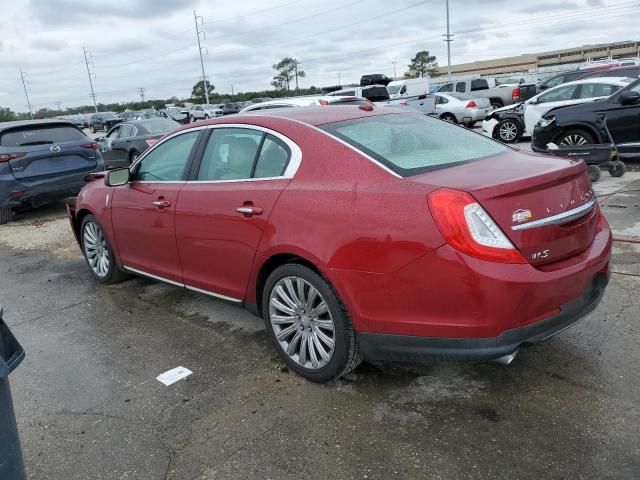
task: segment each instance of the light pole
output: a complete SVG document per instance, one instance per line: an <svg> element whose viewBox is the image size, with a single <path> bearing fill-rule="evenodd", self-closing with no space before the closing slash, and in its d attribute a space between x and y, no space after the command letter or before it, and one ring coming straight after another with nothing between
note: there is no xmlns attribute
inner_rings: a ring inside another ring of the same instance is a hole
<svg viewBox="0 0 640 480"><path fill-rule="evenodd" d="M205 94L206 104L209 104L209 97L204 65L202 51L205 47L201 46L200 38L200 34L203 33L206 40L206 32L199 30L198 19L199 18L202 25L203 21L203 17L197 15L194 9L194 18L197 36L197 40L199 51L201 66L202 75L204 92Z"/></svg>
<svg viewBox="0 0 640 480"><path fill-rule="evenodd" d="M451 52L450 48L451 46L451 42L454 41L453 37L455 36L450 33L449 3L449 0L445 0L446 2L446 34L443 35L443 41L447 43L447 61L448 81L451 81Z"/></svg>

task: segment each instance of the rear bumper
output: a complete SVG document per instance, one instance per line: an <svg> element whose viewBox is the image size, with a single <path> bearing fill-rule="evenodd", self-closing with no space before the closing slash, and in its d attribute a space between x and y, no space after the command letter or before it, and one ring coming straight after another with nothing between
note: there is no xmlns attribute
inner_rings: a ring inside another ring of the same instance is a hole
<svg viewBox="0 0 640 480"><path fill-rule="evenodd" d="M454 361L477 362L493 360L515 352L518 348L539 342L557 334L568 328L593 311L601 300L609 279L609 272L598 272L581 297L562 306L559 313L535 323L505 331L497 337L483 338L457 338L423 337L374 333L359 333L358 336L361 352L365 359L371 361L422 362Z"/></svg>
<svg viewBox="0 0 640 480"><path fill-rule="evenodd" d="M68 174L63 174L40 180L23 182L15 178L7 166L5 170L0 166L0 208L11 208L29 205L34 207L71 196L76 196L84 184L83 178L90 173L104 170L104 162L100 156L93 170Z"/></svg>

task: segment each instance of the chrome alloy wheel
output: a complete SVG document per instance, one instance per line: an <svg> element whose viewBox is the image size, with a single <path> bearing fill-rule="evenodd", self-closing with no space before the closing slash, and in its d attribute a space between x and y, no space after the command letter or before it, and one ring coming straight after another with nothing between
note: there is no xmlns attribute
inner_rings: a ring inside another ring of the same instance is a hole
<svg viewBox="0 0 640 480"><path fill-rule="evenodd" d="M100 227L94 222L90 221L85 224L83 234L83 246L86 257L91 268L96 275L101 278L106 277L109 271L110 263L110 257L106 239Z"/></svg>
<svg viewBox="0 0 640 480"><path fill-rule="evenodd" d="M516 138L517 134L517 127L515 123L511 122L505 122L500 125L499 132L499 136L501 140L508 141L512 141Z"/></svg>
<svg viewBox="0 0 640 480"><path fill-rule="evenodd" d="M288 276L279 280L272 289L269 299L269 315L270 323L277 340L285 353L295 362L305 368L314 369L319 369L325 366L330 361L335 349L335 325L328 305L317 289L304 279L294 276Z"/></svg>
<svg viewBox="0 0 640 480"><path fill-rule="evenodd" d="M567 136L562 139L561 144L561 145L574 146L580 146L587 145L588 141L581 135L577 134L573 134Z"/></svg>

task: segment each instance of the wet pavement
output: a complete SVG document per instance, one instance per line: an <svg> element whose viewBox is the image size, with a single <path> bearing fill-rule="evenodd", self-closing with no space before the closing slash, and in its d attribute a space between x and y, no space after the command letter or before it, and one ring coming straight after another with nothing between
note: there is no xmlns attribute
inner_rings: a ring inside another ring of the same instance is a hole
<svg viewBox="0 0 640 480"><path fill-rule="evenodd" d="M522 351L511 365L362 366L345 379L320 386L288 372L265 337L262 321L242 310L198 294L135 277L114 287L95 284L78 250L68 246L73 237L61 226L65 220L59 205L23 216L15 223L0 227L0 297L6 320L27 351L27 360L12 374L11 382L29 479L290 479L536 478L573 479L640 478L640 302L638 206L640 202L640 173L614 180L605 175L599 189L604 210L623 241L615 242L612 280L603 301L594 314L558 336ZM167 388L154 377L179 365L191 369L193 374Z"/></svg>

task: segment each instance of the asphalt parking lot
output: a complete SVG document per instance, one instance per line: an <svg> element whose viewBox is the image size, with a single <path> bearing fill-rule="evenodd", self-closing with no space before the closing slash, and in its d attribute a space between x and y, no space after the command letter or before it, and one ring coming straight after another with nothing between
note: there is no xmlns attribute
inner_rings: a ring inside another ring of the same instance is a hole
<svg viewBox="0 0 640 480"><path fill-rule="evenodd" d="M122 479L367 478L372 479L459 478L638 478L640 474L640 353L638 349L640 304L637 300L640 282L640 173L632 172L617 180L605 174L595 188L616 236L611 284L602 303L592 315L553 339L522 351L509 367L495 364L414 366L364 365L344 379L320 386L286 371L264 334L262 321L241 310L201 295L136 277L110 288L94 282L68 228L62 204L23 214L14 222L0 227L0 302L5 308L5 319L27 351L27 359L10 377L28 474L31 479ZM154 378L177 365L194 371L190 377L167 387Z"/></svg>

